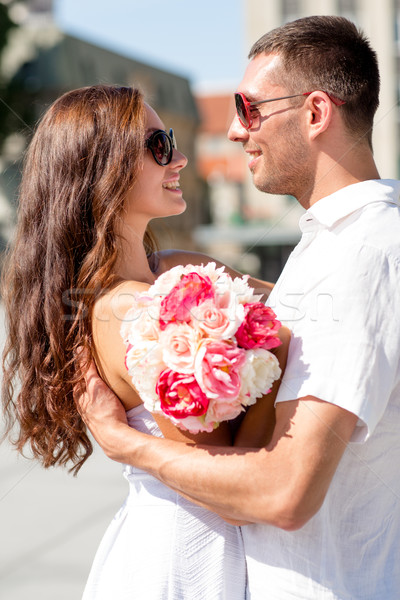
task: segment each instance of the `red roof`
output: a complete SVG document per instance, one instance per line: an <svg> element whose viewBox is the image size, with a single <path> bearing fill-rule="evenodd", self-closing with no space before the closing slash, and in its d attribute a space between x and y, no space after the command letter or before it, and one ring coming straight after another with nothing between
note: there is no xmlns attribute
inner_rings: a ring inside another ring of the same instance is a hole
<svg viewBox="0 0 400 600"><path fill-rule="evenodd" d="M217 134L226 134L235 113L234 99L233 94L198 96L196 98L201 120L200 131L204 133Z"/></svg>

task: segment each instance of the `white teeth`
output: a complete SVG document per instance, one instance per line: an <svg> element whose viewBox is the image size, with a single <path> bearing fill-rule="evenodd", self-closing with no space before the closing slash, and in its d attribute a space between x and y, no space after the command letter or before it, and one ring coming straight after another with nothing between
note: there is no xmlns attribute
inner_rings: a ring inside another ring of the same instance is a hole
<svg viewBox="0 0 400 600"><path fill-rule="evenodd" d="M258 151L255 151L251 153L249 157L249 162L253 161L254 160L262 155L262 153Z"/></svg>
<svg viewBox="0 0 400 600"><path fill-rule="evenodd" d="M172 182L167 182L162 184L163 188L172 189L179 189L180 187L179 181L176 181Z"/></svg>

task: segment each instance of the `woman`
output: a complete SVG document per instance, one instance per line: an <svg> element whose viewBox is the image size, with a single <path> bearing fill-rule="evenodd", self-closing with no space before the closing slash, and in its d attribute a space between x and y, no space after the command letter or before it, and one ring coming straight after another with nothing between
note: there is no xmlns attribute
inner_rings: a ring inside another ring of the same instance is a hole
<svg viewBox="0 0 400 600"><path fill-rule="evenodd" d="M16 420L19 427L18 450L29 443L35 456L46 466L72 464L76 474L93 449L74 402L73 390L82 381L77 356L78 348L87 350L96 360L99 371L124 404L131 426L156 435L211 444L233 444L228 422L223 424L211 434L184 434L163 419L148 414L133 387L124 364L125 348L120 334L121 320L129 308L131 294L147 289L163 271L177 264L204 262L204 256L187 253L157 253L148 225L152 219L180 214L186 208L179 185L179 174L188 161L176 148L172 132L167 134L157 114L144 102L141 93L133 88L100 85L71 91L57 100L47 111L37 129L27 153L21 187L16 241L4 272L3 292L9 331L4 357L3 403L10 428ZM85 600L140 598L151 600L187 598L243 600L245 596L245 562L239 528L182 498L146 474L127 466L123 472L131 487L128 499L113 521L101 544L84 595ZM245 443L246 436L257 432L249 416L236 440ZM270 399L257 409L272 413ZM15 379L21 387L17 397L13 400ZM269 435L264 429L256 435Z"/></svg>

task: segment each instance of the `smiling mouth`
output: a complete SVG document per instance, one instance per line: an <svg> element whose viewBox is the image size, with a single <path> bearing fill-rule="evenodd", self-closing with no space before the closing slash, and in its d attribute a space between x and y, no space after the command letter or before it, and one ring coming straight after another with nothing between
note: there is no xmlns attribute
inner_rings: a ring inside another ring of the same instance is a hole
<svg viewBox="0 0 400 600"><path fill-rule="evenodd" d="M248 152L249 156L249 160L248 165L251 171L255 166L256 162L259 157L262 156L262 152L260 151L251 151L253 152Z"/></svg>
<svg viewBox="0 0 400 600"><path fill-rule="evenodd" d="M180 185L179 181L176 181L172 182L167 182L162 184L162 187L166 189L180 189Z"/></svg>

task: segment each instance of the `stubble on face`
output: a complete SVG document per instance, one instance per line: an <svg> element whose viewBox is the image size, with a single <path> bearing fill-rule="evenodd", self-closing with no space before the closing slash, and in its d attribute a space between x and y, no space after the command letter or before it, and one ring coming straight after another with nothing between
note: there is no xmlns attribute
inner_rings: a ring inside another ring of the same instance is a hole
<svg viewBox="0 0 400 600"><path fill-rule="evenodd" d="M282 112L277 107L277 115L271 104L271 113L267 116L262 124L259 132L254 140L257 144L262 153L262 160L253 173L253 181L256 188L263 192L282 195L292 195L300 201L301 197L313 186L313 170L310 163L309 149L305 135L301 128L301 111L303 104L303 99L295 98L287 101L287 108ZM264 81L258 82L257 77L267 80L272 87L281 89L275 95L288 95L302 90L295 85L283 66L279 55L267 55L258 59L265 62L267 67L254 63L257 68L256 83L262 86ZM269 89L264 95L268 98L268 92L272 95Z"/></svg>
<svg viewBox="0 0 400 600"><path fill-rule="evenodd" d="M283 195L290 195L295 197L300 201L302 196L313 187L313 175L310 164L308 147L301 131L297 114L293 115L286 120L271 143L265 145L259 144L262 151L262 169L253 173L253 181L256 188L265 193Z"/></svg>

